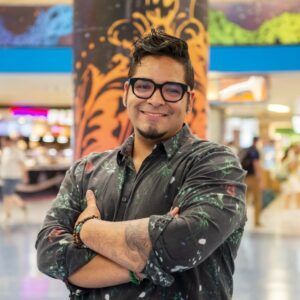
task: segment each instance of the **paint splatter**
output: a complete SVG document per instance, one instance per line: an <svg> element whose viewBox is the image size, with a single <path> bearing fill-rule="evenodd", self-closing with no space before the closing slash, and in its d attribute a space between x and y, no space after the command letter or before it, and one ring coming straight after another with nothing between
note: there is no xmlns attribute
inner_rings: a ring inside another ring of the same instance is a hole
<svg viewBox="0 0 300 300"><path fill-rule="evenodd" d="M199 239L198 242L200 245L205 245L206 243L206 239Z"/></svg>

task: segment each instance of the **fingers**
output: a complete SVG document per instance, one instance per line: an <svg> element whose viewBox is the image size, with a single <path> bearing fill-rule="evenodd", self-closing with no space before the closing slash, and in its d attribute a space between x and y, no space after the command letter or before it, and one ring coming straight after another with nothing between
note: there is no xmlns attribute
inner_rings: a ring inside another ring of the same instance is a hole
<svg viewBox="0 0 300 300"><path fill-rule="evenodd" d="M168 213L173 217L178 217L179 213L179 207L174 207L176 208L171 208L170 212Z"/></svg>
<svg viewBox="0 0 300 300"><path fill-rule="evenodd" d="M88 190L86 194L87 204L88 207L92 207L95 206L96 208L96 199L92 190Z"/></svg>

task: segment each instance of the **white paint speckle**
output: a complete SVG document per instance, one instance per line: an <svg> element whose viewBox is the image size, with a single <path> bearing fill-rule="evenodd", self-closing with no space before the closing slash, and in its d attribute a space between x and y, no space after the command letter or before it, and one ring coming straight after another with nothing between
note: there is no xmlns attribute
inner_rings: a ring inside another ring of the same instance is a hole
<svg viewBox="0 0 300 300"><path fill-rule="evenodd" d="M174 272L183 271L187 269L188 269L188 267L182 266L176 266L169 271Z"/></svg>
<svg viewBox="0 0 300 300"><path fill-rule="evenodd" d="M147 293L143 292L137 297L139 298L143 298L147 295L145 294Z"/></svg>
<svg viewBox="0 0 300 300"><path fill-rule="evenodd" d="M109 294L105 294L104 298L105 300L109 300L110 298Z"/></svg>
<svg viewBox="0 0 300 300"><path fill-rule="evenodd" d="M203 291L202 290L202 285L199 285L199 292Z"/></svg>
<svg viewBox="0 0 300 300"><path fill-rule="evenodd" d="M173 176L170 181L170 185L171 184L175 181L175 177Z"/></svg>
<svg viewBox="0 0 300 300"><path fill-rule="evenodd" d="M199 244L204 245L206 244L206 239L199 239L198 242Z"/></svg>

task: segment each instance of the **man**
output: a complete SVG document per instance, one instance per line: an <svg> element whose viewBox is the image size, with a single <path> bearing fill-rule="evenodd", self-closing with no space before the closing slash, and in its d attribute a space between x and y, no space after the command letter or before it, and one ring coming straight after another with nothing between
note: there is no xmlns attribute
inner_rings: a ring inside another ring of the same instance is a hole
<svg viewBox="0 0 300 300"><path fill-rule="evenodd" d="M261 196L262 192L263 184L262 168L260 164L260 156L259 152L257 148L257 144L259 143L259 137L254 137L251 147L248 148L244 158L242 161L242 166L247 172L246 180L245 180L247 187L247 202L250 202L251 198L254 208L254 225L258 227L262 224L260 224L260 216L262 208L262 201Z"/></svg>
<svg viewBox="0 0 300 300"><path fill-rule="evenodd" d="M232 294L232 276L234 269L234 262L240 242L245 222L244 183L244 173L235 157L227 147L199 139L192 135L184 121L186 115L192 108L194 97L194 75L189 56L187 44L182 40L153 29L150 34L138 40L135 44L129 72L129 79L124 86L124 102L135 132L120 148L102 153L94 153L75 163L68 172L54 204L48 214L37 240L38 264L40 270L52 277L64 280L71 291L71 299L223 299L230 299Z"/></svg>
<svg viewBox="0 0 300 300"><path fill-rule="evenodd" d="M12 211L13 207L18 207L22 209L26 215L27 210L27 206L25 202L16 192L18 184L23 181L26 182L28 181L28 175L25 163L26 157L24 153L18 146L18 138L6 137L3 140L3 150L1 155L0 168L0 174L2 181L3 208L4 210L4 226L9 225L11 218Z"/></svg>

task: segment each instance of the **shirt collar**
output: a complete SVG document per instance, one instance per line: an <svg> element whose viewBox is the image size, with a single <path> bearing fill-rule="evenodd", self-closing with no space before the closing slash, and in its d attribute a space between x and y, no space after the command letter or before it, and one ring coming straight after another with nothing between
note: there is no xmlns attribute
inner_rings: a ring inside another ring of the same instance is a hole
<svg viewBox="0 0 300 300"><path fill-rule="evenodd" d="M168 159L170 159L177 153L180 148L186 141L191 135L191 133L188 125L186 124L184 124L181 130L177 132L177 134L169 139L162 142L161 143L163 146L167 155Z"/></svg>
<svg viewBox="0 0 300 300"><path fill-rule="evenodd" d="M120 165L126 161L126 159L132 156L134 142L134 138L133 134L129 136L125 142L121 145L120 149L117 154L117 163Z"/></svg>
<svg viewBox="0 0 300 300"><path fill-rule="evenodd" d="M178 152L179 148L184 144L189 137L191 137L191 133L188 125L184 124L181 130L177 132L177 134L167 140L163 141L157 145L161 148L161 144L164 149L167 155L168 159L171 159L174 155L174 154ZM134 135L132 135L128 137L128 138L121 146L119 151L118 152L117 157L117 161L119 165L120 165L126 161L129 157L132 157L132 154L134 142ZM154 149L156 148L155 146Z"/></svg>

